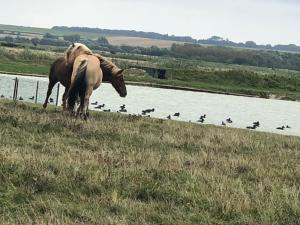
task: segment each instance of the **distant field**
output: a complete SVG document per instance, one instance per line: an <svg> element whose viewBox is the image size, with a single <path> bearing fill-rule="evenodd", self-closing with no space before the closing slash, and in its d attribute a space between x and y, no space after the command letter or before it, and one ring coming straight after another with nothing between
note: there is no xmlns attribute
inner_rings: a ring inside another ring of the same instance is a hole
<svg viewBox="0 0 300 225"><path fill-rule="evenodd" d="M132 46L147 47L156 46L160 48L170 48L174 42L175 43L179 44L183 42L180 42L164 40L160 40L145 38L134 37L116 36L111 36L111 37L101 34L90 33L82 32L68 32L60 31L44 28L25 27L21 26L5 25L1 25L0 23L0 30L2 30L10 32L19 32L25 37L37 37L41 38L46 32L56 35L61 36L65 35L78 34L84 39L96 39L101 36L106 36L109 41L110 44L115 45L127 45ZM6 36L6 34L2 34L2 36Z"/></svg>
<svg viewBox="0 0 300 225"><path fill-rule="evenodd" d="M110 44L115 45L127 45L132 46L147 47L156 46L160 48L169 48L175 43L179 44L184 42L169 41L165 40L159 40L146 38L132 37L118 36L114 36L116 37L107 37L108 40Z"/></svg>

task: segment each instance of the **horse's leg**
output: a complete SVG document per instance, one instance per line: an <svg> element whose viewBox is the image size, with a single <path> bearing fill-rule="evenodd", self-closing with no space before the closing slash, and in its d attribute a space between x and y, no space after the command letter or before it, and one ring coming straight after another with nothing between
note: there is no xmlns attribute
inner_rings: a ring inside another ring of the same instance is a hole
<svg viewBox="0 0 300 225"><path fill-rule="evenodd" d="M52 90L54 86L58 81L53 79L54 80L49 79L48 89L47 91L47 95L45 101L43 105L44 110L47 106L49 98L52 92Z"/></svg>
<svg viewBox="0 0 300 225"><path fill-rule="evenodd" d="M93 87L90 86L88 87L87 88L84 98L83 110L83 114L84 120L88 120L87 119L89 115L88 111L89 103L90 96L92 95Z"/></svg>
<svg viewBox="0 0 300 225"><path fill-rule="evenodd" d="M67 106L66 103L68 93L69 87L67 87L66 86L65 91L62 98L62 103L63 111L66 111Z"/></svg>

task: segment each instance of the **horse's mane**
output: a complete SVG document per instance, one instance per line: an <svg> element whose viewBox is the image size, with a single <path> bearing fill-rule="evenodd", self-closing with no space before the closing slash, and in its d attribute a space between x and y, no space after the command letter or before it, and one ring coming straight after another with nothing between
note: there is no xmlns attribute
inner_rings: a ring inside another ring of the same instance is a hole
<svg viewBox="0 0 300 225"><path fill-rule="evenodd" d="M81 53L84 54L90 55L93 54L91 50L85 45L80 43L73 43L73 44L69 46L65 52L66 59L68 59L69 55L75 51L79 48L81 48Z"/></svg>
<svg viewBox="0 0 300 225"><path fill-rule="evenodd" d="M121 69L119 68L113 63L104 57L98 54L93 54L99 59L100 63L100 66L103 72L106 73L110 73L112 76L117 74Z"/></svg>

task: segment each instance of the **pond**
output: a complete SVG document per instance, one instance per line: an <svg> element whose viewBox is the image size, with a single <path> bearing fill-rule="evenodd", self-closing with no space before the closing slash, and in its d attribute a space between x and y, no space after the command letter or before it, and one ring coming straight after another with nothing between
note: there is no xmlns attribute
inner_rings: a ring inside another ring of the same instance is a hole
<svg viewBox="0 0 300 225"><path fill-rule="evenodd" d="M96 102L99 104L105 104L105 107L100 110L109 109L113 112L120 110L120 106L126 104L127 114L141 114L142 110L155 108L155 111L150 113L151 117L167 119L167 116L171 115L173 120L177 120L197 123L201 115L207 114L204 124L221 125L223 120L225 122L230 117L233 123L226 123L227 127L245 128L248 126L252 126L253 122L259 121L261 126L255 130L288 135L300 136L300 103L298 102L256 98L217 94L165 89L127 85L128 96L122 99L110 84L102 84L100 88L94 92L91 98L91 103ZM23 97L23 101L34 102L31 97L35 96L37 82L39 80L38 103L43 103L46 95L48 82L48 78L40 77L31 77L0 74L0 95L4 95L5 98L13 98L14 79L18 76L19 82L18 97ZM55 104L57 91L57 85L53 90L51 98L55 101L51 104ZM61 98L64 91L64 87L60 85L59 98L59 104L61 104ZM278 130L277 127L288 126L292 127L284 130ZM180 113L180 117L173 117L174 113ZM96 110L95 105L91 105L89 109Z"/></svg>

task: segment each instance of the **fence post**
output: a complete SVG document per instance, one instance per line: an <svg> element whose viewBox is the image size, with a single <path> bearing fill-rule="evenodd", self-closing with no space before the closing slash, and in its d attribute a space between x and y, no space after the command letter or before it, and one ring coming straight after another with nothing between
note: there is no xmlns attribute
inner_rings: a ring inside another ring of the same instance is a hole
<svg viewBox="0 0 300 225"><path fill-rule="evenodd" d="M60 88L60 84L58 83L57 91L56 102L56 106L58 106L59 94Z"/></svg>
<svg viewBox="0 0 300 225"><path fill-rule="evenodd" d="M16 96L15 97L16 94L16 88L17 78L13 79L15 80L13 94L13 99L15 102Z"/></svg>
<svg viewBox="0 0 300 225"><path fill-rule="evenodd" d="M16 76L15 80L14 91L13 96L13 100L16 101L17 101L18 89L18 79Z"/></svg>
<svg viewBox="0 0 300 225"><path fill-rule="evenodd" d="M38 98L38 93L39 85L39 81L37 81L36 91L35 100L35 104L37 104Z"/></svg>
<svg viewBox="0 0 300 225"><path fill-rule="evenodd" d="M16 82L17 80L16 85L16 101L18 97L18 89L19 79L17 77L16 80L17 78Z"/></svg>

